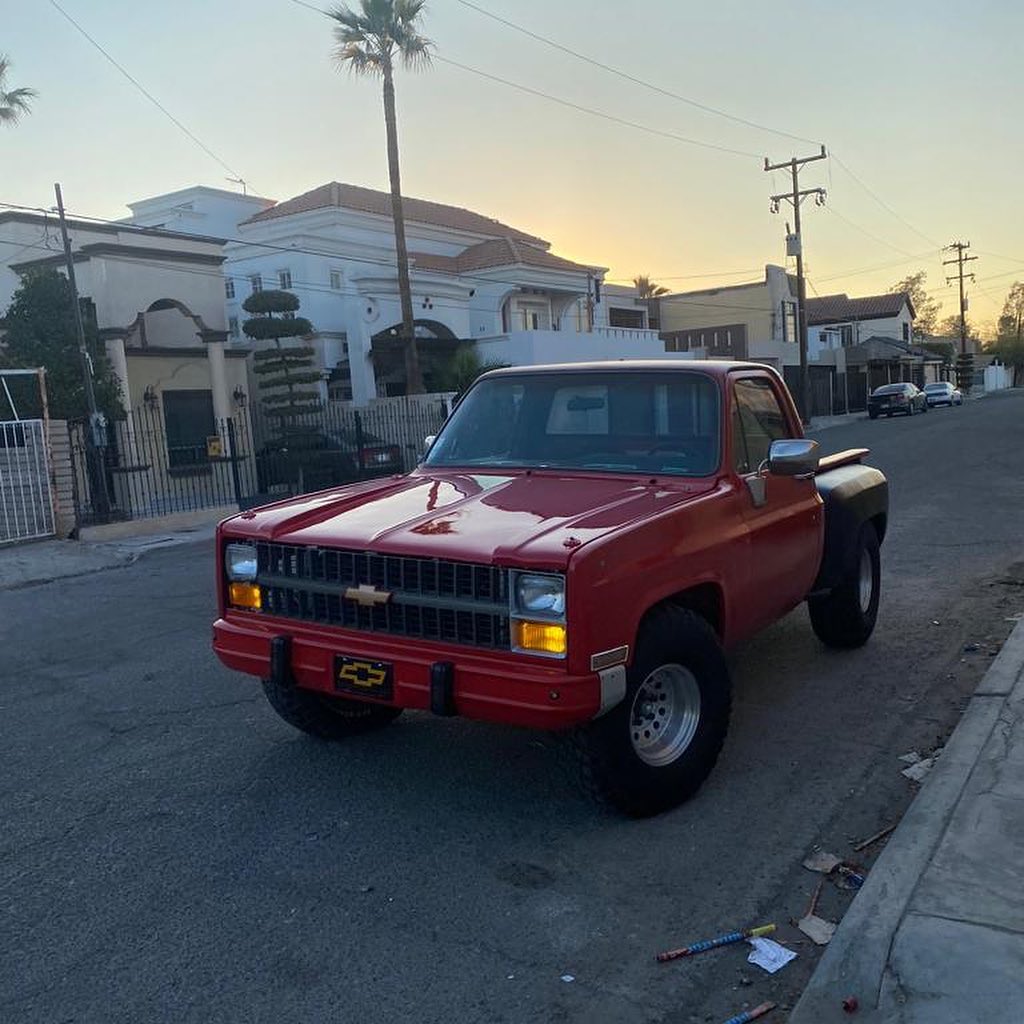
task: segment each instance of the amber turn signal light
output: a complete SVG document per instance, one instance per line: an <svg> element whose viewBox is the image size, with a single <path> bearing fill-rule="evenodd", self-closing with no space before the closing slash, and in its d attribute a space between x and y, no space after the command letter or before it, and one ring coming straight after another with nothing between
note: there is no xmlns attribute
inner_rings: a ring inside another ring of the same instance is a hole
<svg viewBox="0 0 1024 1024"><path fill-rule="evenodd" d="M515 620L512 625L513 646L520 650L562 656L566 654L566 626L561 623L541 622L522 620Z"/></svg>
<svg viewBox="0 0 1024 1024"><path fill-rule="evenodd" d="M261 609L262 599L260 587L254 583L233 582L229 583L229 602L233 607L257 611Z"/></svg>

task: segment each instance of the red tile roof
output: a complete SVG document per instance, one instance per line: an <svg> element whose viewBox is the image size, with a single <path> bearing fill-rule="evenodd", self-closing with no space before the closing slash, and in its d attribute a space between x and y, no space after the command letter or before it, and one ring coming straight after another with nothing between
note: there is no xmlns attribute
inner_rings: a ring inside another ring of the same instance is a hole
<svg viewBox="0 0 1024 1024"><path fill-rule="evenodd" d="M414 267L454 274L465 273L499 267L519 265L548 269L584 273L592 273L601 268L593 268L562 258L512 237L493 239L471 246L455 257L421 253L409 253Z"/></svg>
<svg viewBox="0 0 1024 1024"><path fill-rule="evenodd" d="M909 295L905 293L889 293L881 295L869 296L851 299L845 293L806 299L807 323L813 325L884 318L898 316L905 303L910 308L911 316L915 314Z"/></svg>
<svg viewBox="0 0 1024 1024"><path fill-rule="evenodd" d="M330 182L301 195L279 203L250 217L242 223L251 224L321 209L340 208L391 217L391 193L335 182ZM544 247L549 244L545 240L521 231L496 220L466 209L403 196L403 210L406 221L443 227L487 236L512 238Z"/></svg>

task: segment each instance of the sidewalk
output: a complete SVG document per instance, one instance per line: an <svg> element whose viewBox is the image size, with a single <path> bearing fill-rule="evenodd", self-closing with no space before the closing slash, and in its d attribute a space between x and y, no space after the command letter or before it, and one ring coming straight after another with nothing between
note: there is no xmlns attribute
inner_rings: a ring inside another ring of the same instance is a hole
<svg viewBox="0 0 1024 1024"><path fill-rule="evenodd" d="M143 536L104 543L94 543L70 540L51 540L0 547L0 591L10 590L127 566L133 563L146 553L155 549L213 539L215 526L204 527L163 534Z"/></svg>
<svg viewBox="0 0 1024 1024"><path fill-rule="evenodd" d="M856 1021L886 1024L975 1024L986 1021L1024 1020L1024 624L1019 622L980 684L944 751L848 910L793 1013L789 1024L822 1024ZM854 1017L842 1010L842 1001L855 995L861 1007Z"/></svg>

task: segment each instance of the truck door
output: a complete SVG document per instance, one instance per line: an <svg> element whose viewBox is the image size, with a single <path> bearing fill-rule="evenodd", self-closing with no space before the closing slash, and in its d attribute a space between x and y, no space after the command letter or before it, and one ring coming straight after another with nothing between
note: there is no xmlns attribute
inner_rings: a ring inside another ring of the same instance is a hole
<svg viewBox="0 0 1024 1024"><path fill-rule="evenodd" d="M772 440L802 436L787 413L789 405L781 400L778 390L782 385L767 373L741 373L732 378L731 417L731 448L734 472L740 477L744 514L750 531L749 606L745 615L754 630L776 619L801 602L816 577L820 558L822 505L813 480L760 474L758 470L767 459Z"/></svg>

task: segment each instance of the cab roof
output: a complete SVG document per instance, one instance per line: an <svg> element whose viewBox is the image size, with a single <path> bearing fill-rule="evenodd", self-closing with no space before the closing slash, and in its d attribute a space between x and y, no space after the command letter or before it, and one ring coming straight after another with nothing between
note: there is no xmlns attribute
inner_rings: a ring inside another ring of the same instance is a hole
<svg viewBox="0 0 1024 1024"><path fill-rule="evenodd" d="M507 376L605 372L673 372L698 371L721 378L738 371L760 370L778 373L773 368L762 363L716 360L634 359L532 365L511 367L492 370L481 376L489 378Z"/></svg>

